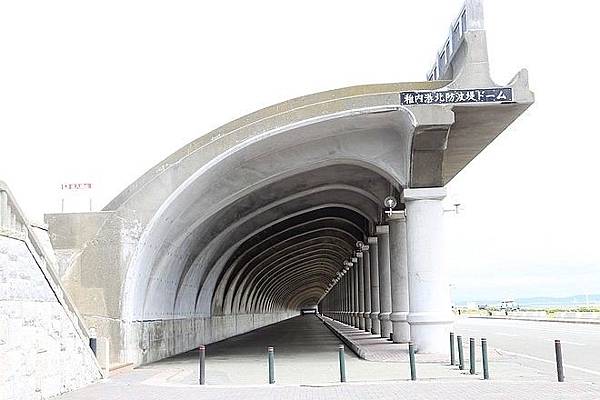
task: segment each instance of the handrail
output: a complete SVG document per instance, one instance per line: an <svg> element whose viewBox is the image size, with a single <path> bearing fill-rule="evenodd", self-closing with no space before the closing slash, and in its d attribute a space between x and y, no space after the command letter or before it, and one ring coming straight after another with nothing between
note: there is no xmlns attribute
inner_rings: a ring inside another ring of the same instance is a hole
<svg viewBox="0 0 600 400"><path fill-rule="evenodd" d="M430 81L441 79L447 79L446 74L452 61L458 50L463 44L466 32L472 30L483 30L483 14L482 5L480 0L466 0L459 13L452 23L450 27L448 36L442 47L438 52L434 63L427 75L427 80Z"/></svg>

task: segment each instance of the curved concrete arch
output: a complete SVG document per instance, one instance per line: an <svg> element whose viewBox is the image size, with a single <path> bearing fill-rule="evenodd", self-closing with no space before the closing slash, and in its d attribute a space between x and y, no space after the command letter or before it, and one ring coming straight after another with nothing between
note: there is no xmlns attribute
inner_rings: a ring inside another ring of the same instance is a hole
<svg viewBox="0 0 600 400"><path fill-rule="evenodd" d="M223 250L232 247L238 242L251 235L245 225L255 230L257 225L262 229L270 226L290 216L298 215L297 209L301 210L305 207L323 207L323 202L329 200L330 196L345 198L346 207L365 209L366 204L372 204L366 208L372 208L367 212L370 219L374 218L377 211L376 199L371 195L358 188L339 185L329 185L295 195L272 204L268 207L258 210L228 227L214 239L202 245L202 251L194 258L202 258L206 261L210 257L208 253L212 252L215 256L223 254ZM167 264L154 266L155 269L170 269L171 273L191 279L187 272L192 266L193 261L187 263L176 258L177 265L171 267ZM200 287L202 282L197 281L192 284L187 283L187 287ZM207 261L208 265L215 265L217 261ZM177 289L184 286L178 279ZM273 211L277 205L279 207L277 215ZM173 272L177 268L183 269L183 272ZM220 238L225 238L226 242L220 242ZM257 221L251 219L254 217L261 220ZM353 192L355 196L349 197ZM276 217L275 221L269 221ZM177 295L177 290L173 294Z"/></svg>
<svg viewBox="0 0 600 400"><path fill-rule="evenodd" d="M197 223L205 221L215 210L228 208L229 204L218 204L221 197L213 186L210 190L211 197L204 195L202 203L192 206L186 201L181 212L177 212L178 207L171 203L168 210L173 215L164 219L160 225L165 228L150 229L141 240L142 246L137 246L140 252L134 259L131 272L135 277L134 281L137 289L129 294L134 298L144 292L151 274L151 270L144 270L149 266L157 265L155 260L161 259L161 253L170 255L179 252L180 248L174 245L175 238L170 238L169 231L178 234L186 229L179 221L193 221ZM281 155L277 156L280 165L274 170L286 171L286 166L288 174L302 170L309 170L315 167L315 164L308 163L295 152L297 162L294 166L291 161L294 157L291 153L288 158ZM354 140L348 139L343 151L368 152L368 148L364 144L374 139L357 135ZM340 160L337 156L329 154L326 146L321 140L310 143L325 156L329 157L329 164L337 162L352 163L345 157ZM385 149L377 147L374 157L382 151L399 153L401 151L392 144ZM389 133L383 134L393 141L399 144L403 141L398 139L398 135ZM264 180L260 186L265 186L281 177L276 176ZM267 157L269 165L273 168L273 162L272 157ZM204 183L214 186L213 179L209 179ZM326 163L322 159L315 163L320 166ZM201 217L198 213L203 213L206 217ZM368 163L363 159L360 163ZM237 199L242 196L238 192ZM252 189L258 190L259 186ZM192 197L197 198L198 194ZM204 188L199 191L204 192ZM213 205L216 201L217 205Z"/></svg>
<svg viewBox="0 0 600 400"><path fill-rule="evenodd" d="M284 304L286 296L290 296L296 290L306 290L306 284L312 282L319 283L323 288L327 288L327 283L335 274L339 269L337 263L327 264L329 268L324 267L324 264L318 263L311 263L307 262L301 264L302 269L295 269L274 279L272 285L266 286L264 291L257 297L251 303L253 309L258 308L269 299L273 299L274 303Z"/></svg>
<svg viewBox="0 0 600 400"><path fill-rule="evenodd" d="M240 273L244 275L244 270L255 264L259 267L263 264L269 263L279 255L278 250L285 254L290 254L300 239L304 241L308 236L312 241L313 235L324 231L324 229L339 228L339 224L332 225L338 222L347 227L346 232L353 230L356 237L361 231L361 227L356 224L339 217L329 216L319 216L314 214L315 211L324 211L324 208L317 208L301 215L309 218L314 216L314 219L301 222L283 230L274 233L252 245L252 252L258 253L251 260L243 261L243 265L240 265ZM251 278L251 275L245 275L245 280ZM259 260L263 258L266 260Z"/></svg>
<svg viewBox="0 0 600 400"><path fill-rule="evenodd" d="M443 76L454 80L358 86L309 95L277 104L231 122L179 149L135 181L105 207L102 213L92 216L95 230L78 244L75 262L85 280L77 283L81 293L93 290L97 302L82 302L82 311L112 335L113 360L138 362L155 360L208 341L218 340L252 327L243 321L258 321L256 327L288 316L297 307L321 300L345 257L351 255L356 241L372 235L374 225L382 222L381 199L390 194L398 195L406 188L440 187L446 184L533 101L524 71L509 83L514 95L510 103L409 105L401 98L403 92L455 90L495 84L488 78L487 59L480 47L482 35L465 31L462 49ZM311 236L301 235L301 229L311 226L307 218L319 220L321 212L333 217ZM270 318L244 316L244 312L282 312ZM198 336L191 341L176 332L191 328ZM154 328L167 333L162 341L152 342ZM300 248L321 242L303 253ZM272 258L272 248L282 251Z"/></svg>
<svg viewBox="0 0 600 400"><path fill-rule="evenodd" d="M312 265L327 266L329 273L327 280L336 273L340 268L341 261L344 257L335 257L323 250L320 254L301 256L296 260L279 264L276 269L274 268L268 271L263 271L259 279L257 279L256 286L250 286L248 295L245 298L245 310L250 311L253 309L248 304L254 304L256 298L263 297L269 293L269 288L277 286L283 282L287 282L298 273L305 275L310 271L307 266Z"/></svg>
<svg viewBox="0 0 600 400"><path fill-rule="evenodd" d="M241 273L234 274L234 268L227 270L228 274L224 276L219 284L225 294L220 295L226 299L217 305L213 299L213 310L227 310L231 312L233 302L235 294L239 291L243 290L245 283L240 282L243 278ZM294 252L295 248L305 246L309 248L316 245L311 245L311 241L315 243L321 248L335 248L340 255L351 253L353 247L346 242L335 237L329 236L319 236L300 243L289 245L287 249L290 253ZM268 259L262 261L256 266L260 268L260 263L267 262L274 262ZM264 252L257 255L264 258ZM217 291L214 292L216 297L218 295ZM279 252L284 252L287 250L283 249Z"/></svg>
<svg viewBox="0 0 600 400"><path fill-rule="evenodd" d="M279 218L274 221L262 220L262 225L251 224L252 227L260 226L257 232L260 232L269 227L295 216L301 215L307 210L303 207L310 206L309 210L319 209L334 205L351 209L355 209L360 204L353 204L353 201L346 201L346 204L327 204L322 201L328 201L327 194L335 193L340 188L334 188L330 191L326 191L317 195L317 197L312 197L311 200L316 200L314 203L306 201L307 197L301 197L302 201L299 205L300 210L298 211L287 209L291 214L286 215L282 214ZM220 260L210 261L209 264L214 268L225 268L223 265L231 255L220 251L226 249L233 250L243 242L247 238L256 234L256 232L244 233L245 229L238 227L235 229L236 235L233 235L229 229L222 232L225 242L217 242L206 245L203 251L211 251L212 246L218 246L217 250L213 250L213 254L220 255ZM195 288L204 287L203 283L204 279L196 274L195 278L197 279L195 283L188 283L195 277L192 275L188 275L184 277L189 281L185 286L192 289ZM373 211L367 213L372 214L368 217L372 219L375 206L373 205ZM204 269L204 273L208 274L210 271ZM196 300L197 294L197 288L194 292ZM270 214L270 218L277 217L271 214ZM235 236L242 233L245 236ZM190 265L189 270L195 268ZM324 193L325 197L319 198Z"/></svg>
<svg viewBox="0 0 600 400"><path fill-rule="evenodd" d="M330 221L336 221L330 217L311 220L292 227L269 237L253 246L251 250L257 253L253 258L240 264L240 272L237 272L237 276L244 275L244 279L239 284L244 285L246 281L252 278L252 275L245 274L244 270L250 268L254 264L258 262L259 269L264 262L260 258L264 258L272 253L276 253L280 249L287 251L298 243L308 240L312 240L316 237L320 237L323 240L331 236L332 228ZM355 235L346 236L345 242L355 241L360 228L354 225L355 231ZM338 229L338 233L345 232ZM265 247L266 251L260 250ZM352 241L347 239L352 237ZM267 257L266 262L270 261ZM235 271L235 269L230 270Z"/></svg>
<svg viewBox="0 0 600 400"><path fill-rule="evenodd" d="M248 184L248 179L242 176L249 170L234 169L228 171L236 176L226 175L218 178L210 174L197 177L187 184L187 191L181 188L162 206L164 213L158 212L157 217L150 224L141 240L142 246L138 247L139 251L131 268L135 275L136 291L142 293L150 272L143 269L154 264L164 254L177 252L178 248L172 244L176 239L168 232L179 234L187 229L179 221L194 221L199 224L220 209L226 208L245 193L258 190L262 187L286 177L285 171L289 175L303 169L307 171L317 166L335 163L359 163L373 165L382 170L395 170L389 166L383 165L386 158L396 159L396 171L409 168L403 162L397 163L398 155L406 152L409 139L393 131L380 131L365 135L365 130L312 141L305 145L297 146L277 153L270 153L259 160L254 158L251 170L255 179L262 178L253 185ZM239 182L240 189L234 197L225 201L226 195L215 186L214 181L237 182L246 181L245 185ZM315 162L307 162L306 154L315 154ZM198 195L189 192L205 193L200 204L196 201ZM256 172L265 168L259 165L269 165L269 171ZM368 145L373 139L377 145ZM396 182L406 179L398 176ZM330 149L337 149L332 155Z"/></svg>
<svg viewBox="0 0 600 400"><path fill-rule="evenodd" d="M361 188L346 185L332 184L317 187L282 198L256 210L249 214L239 219L222 231L208 243L203 244L202 248L207 251L213 242L217 243L222 238L226 238L230 243L220 246L227 248L241 239L248 230L245 226L254 227L260 227L256 232L280 222L291 216L298 215L298 212L306 208L312 208L329 202L331 198L343 198L351 195L358 200L354 207L358 208L359 202L369 201L373 204L369 207L361 207L371 219L376 217L378 199L372 194ZM190 265L180 275L185 276ZM236 233L236 239L231 235ZM347 205L352 206L348 200Z"/></svg>
<svg viewBox="0 0 600 400"><path fill-rule="evenodd" d="M346 248L349 249L348 254L353 247L349 243L356 241L356 237L347 233L348 232L338 229L332 229L329 225L319 226L318 221L305 224L298 228L303 230L301 235L294 234L288 238L283 238L280 236L271 238L272 241L277 240L282 240L276 246L268 247L266 252L259 251L258 257L267 255L271 252L275 252L282 248L284 253L289 248L293 249L296 244L301 246L305 243L315 240L319 240L322 242L330 241L338 244L338 247L343 248L342 243L347 244ZM236 292L242 293L244 287L248 287L251 276L243 273L253 263L243 263L243 269L232 278L237 279L242 276L236 288L231 291L231 296ZM239 305L232 297L231 303ZM257 265L257 268L261 268L262 262ZM272 260L266 259L267 263ZM290 232L294 233L294 229ZM274 265L274 263L266 265Z"/></svg>

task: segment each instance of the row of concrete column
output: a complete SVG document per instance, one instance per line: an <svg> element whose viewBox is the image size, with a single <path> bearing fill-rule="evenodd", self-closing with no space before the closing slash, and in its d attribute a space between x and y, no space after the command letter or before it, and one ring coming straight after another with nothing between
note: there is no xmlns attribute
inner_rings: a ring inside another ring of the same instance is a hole
<svg viewBox="0 0 600 400"><path fill-rule="evenodd" d="M413 342L417 351L424 353L444 353L448 352L447 339L453 317L451 310L447 272L443 265L442 245L442 226L443 212L442 201L445 196L445 190L441 188L405 189L403 195L406 211L397 211L387 215L387 223L376 227L375 236L369 237L366 244L359 242L353 257L346 261L320 304L321 312L334 319L384 338L390 338L397 343Z"/></svg>

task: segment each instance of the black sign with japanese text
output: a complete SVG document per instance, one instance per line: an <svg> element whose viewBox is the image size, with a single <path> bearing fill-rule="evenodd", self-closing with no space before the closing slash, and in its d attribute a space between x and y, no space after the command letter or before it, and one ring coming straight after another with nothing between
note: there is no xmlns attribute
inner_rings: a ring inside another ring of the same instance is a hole
<svg viewBox="0 0 600 400"><path fill-rule="evenodd" d="M467 89L439 91L420 91L400 92L400 97L401 105L416 105L439 104L481 103L506 102L512 102L513 97L512 88L490 88L486 89Z"/></svg>

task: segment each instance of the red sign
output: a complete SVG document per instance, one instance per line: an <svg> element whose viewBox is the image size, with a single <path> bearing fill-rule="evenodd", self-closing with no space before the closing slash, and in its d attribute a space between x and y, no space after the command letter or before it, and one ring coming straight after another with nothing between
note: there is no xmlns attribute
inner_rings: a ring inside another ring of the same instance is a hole
<svg viewBox="0 0 600 400"><path fill-rule="evenodd" d="M69 183L67 184L61 184L61 190L87 190L92 188L92 184L90 183Z"/></svg>

